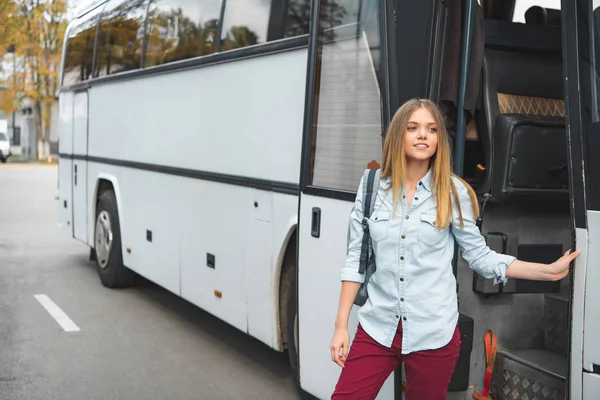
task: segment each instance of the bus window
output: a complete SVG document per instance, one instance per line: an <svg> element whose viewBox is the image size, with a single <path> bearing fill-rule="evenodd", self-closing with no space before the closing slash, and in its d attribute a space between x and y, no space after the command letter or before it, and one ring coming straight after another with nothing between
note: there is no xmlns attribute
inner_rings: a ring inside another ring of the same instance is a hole
<svg viewBox="0 0 600 400"><path fill-rule="evenodd" d="M523 23L528 22L527 19L532 18L539 18L542 8L547 10L554 11L553 15L548 16L546 11L544 18L547 22L547 17L560 19L560 12L556 12L561 9L561 0L516 0L513 18L513 22L518 22ZM532 16L527 15L529 9Z"/></svg>
<svg viewBox="0 0 600 400"><path fill-rule="evenodd" d="M148 24L147 45L144 66L148 67L214 53L216 44L216 38L221 8L221 0L205 0L200 2L196 0L160 0L151 4L148 16Z"/></svg>
<svg viewBox="0 0 600 400"><path fill-rule="evenodd" d="M311 149L311 163L309 171L308 185L350 191L355 191L362 173L371 161L380 162L382 150L382 122L380 88L380 58L378 29L379 13L377 0L363 0L360 17L356 14L360 0L335 3L331 2L321 10L321 37L318 54L320 68L316 73L315 102L318 106L314 116Z"/></svg>
<svg viewBox="0 0 600 400"><path fill-rule="evenodd" d="M267 41L271 41L279 39L309 34L310 12L310 0L293 0L285 1L277 0L272 2L267 35Z"/></svg>
<svg viewBox="0 0 600 400"><path fill-rule="evenodd" d="M309 29L311 0L291 0L287 1L275 0L227 0L225 7L222 35L221 52L281 39L308 34Z"/></svg>
<svg viewBox="0 0 600 400"><path fill-rule="evenodd" d="M63 81L63 85L67 86L85 81L91 78L92 70L94 43L96 31L97 19L97 13L93 14L80 23L71 28L68 35L64 64Z"/></svg>
<svg viewBox="0 0 600 400"><path fill-rule="evenodd" d="M253 45L266 42L267 31L271 7L271 1L259 0L230 0L226 2L223 24L222 50L224 51Z"/></svg>
<svg viewBox="0 0 600 400"><path fill-rule="evenodd" d="M96 76L103 76L140 68L144 28L145 15L147 4L147 0L131 0L123 2L109 2L108 9L103 12L100 23L98 37L96 62L95 66Z"/></svg>

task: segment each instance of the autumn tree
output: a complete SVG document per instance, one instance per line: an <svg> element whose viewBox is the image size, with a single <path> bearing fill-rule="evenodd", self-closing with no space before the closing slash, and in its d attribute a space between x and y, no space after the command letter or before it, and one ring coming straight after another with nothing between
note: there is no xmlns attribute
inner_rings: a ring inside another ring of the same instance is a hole
<svg viewBox="0 0 600 400"><path fill-rule="evenodd" d="M0 89L4 88L0 93L0 110L6 114L10 114L14 111L17 111L18 105L16 99L17 88L16 79L16 74L13 74L15 67L16 59L14 52L16 48L14 44L14 35L17 29L18 23L18 17L17 19L18 9L16 3L11 0L0 1L0 61L5 60L5 63L0 62L0 77L7 77L6 81L0 81ZM7 57L8 53L13 53L9 60ZM4 71L3 67L7 68Z"/></svg>
<svg viewBox="0 0 600 400"><path fill-rule="evenodd" d="M67 24L67 5L66 0L2 0L0 8L9 8L7 17L1 19L7 22L1 29L5 29L4 35L0 34L3 41L0 51L6 51L9 44L13 45L17 61L15 77L10 76L4 86L9 86L12 81L17 85L10 90L11 100L3 99L1 107L5 111L11 111L26 99L31 102L34 110L37 141L41 146L38 151L38 156L43 157L47 156L52 113L52 104L56 102L56 93L59 87L59 79L60 61L63 39Z"/></svg>

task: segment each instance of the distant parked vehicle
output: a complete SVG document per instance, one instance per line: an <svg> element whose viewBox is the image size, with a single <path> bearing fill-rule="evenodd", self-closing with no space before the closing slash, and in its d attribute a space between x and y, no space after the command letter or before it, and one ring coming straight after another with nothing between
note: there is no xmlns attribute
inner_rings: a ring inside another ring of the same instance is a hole
<svg viewBox="0 0 600 400"><path fill-rule="evenodd" d="M12 155L10 145L10 141L7 134L0 132L0 162L5 163L6 163L7 159Z"/></svg>

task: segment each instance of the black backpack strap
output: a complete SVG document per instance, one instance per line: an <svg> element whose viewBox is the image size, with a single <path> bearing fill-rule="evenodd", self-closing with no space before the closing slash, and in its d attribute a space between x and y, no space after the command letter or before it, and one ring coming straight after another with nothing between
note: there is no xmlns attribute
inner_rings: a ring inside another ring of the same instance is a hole
<svg viewBox="0 0 600 400"><path fill-rule="evenodd" d="M379 174L379 170L369 168L367 176L367 181L363 188L363 217L362 221L363 231L363 238L359 266L359 273L363 274L365 273L368 260L370 235L369 231L368 220L370 218L373 208L375 200L373 194L376 193L379 183L377 178Z"/></svg>

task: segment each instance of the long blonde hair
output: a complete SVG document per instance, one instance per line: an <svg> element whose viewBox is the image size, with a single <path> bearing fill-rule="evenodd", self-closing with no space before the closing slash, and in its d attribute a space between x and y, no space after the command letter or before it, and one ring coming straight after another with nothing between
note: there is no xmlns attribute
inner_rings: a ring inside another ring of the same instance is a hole
<svg viewBox="0 0 600 400"><path fill-rule="evenodd" d="M438 127L438 141L437 150L430 160L430 167L432 171L432 192L437 198L437 209L436 226L440 229L448 227L452 217L452 202L450 193L452 193L456 205L458 209L461 228L464 228L463 218L456 187L451 177L459 179L467 189L472 203L474 219L478 217L479 211L477 197L471 186L451 171L451 154L445 121L441 111L432 101L425 99L412 99L401 106L395 114L388 128L383 147L381 178L391 178L391 187L393 195L393 204L395 209L401 189L405 181L406 163L406 158L404 146L404 140L410 118L415 111L423 107L430 111Z"/></svg>

